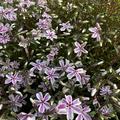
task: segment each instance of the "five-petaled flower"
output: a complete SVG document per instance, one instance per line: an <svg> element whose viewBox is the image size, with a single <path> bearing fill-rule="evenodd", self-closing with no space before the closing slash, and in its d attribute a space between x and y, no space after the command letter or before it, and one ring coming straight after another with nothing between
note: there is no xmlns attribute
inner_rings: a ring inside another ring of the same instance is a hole
<svg viewBox="0 0 120 120"><path fill-rule="evenodd" d="M16 85L17 82L21 82L22 80L22 76L18 74L20 73L15 72L17 73L11 73L6 75L7 79L5 80L5 84L13 83L11 84Z"/></svg>
<svg viewBox="0 0 120 120"><path fill-rule="evenodd" d="M3 34L4 34L9 31L9 24L4 25L3 23L0 23L0 33Z"/></svg>
<svg viewBox="0 0 120 120"><path fill-rule="evenodd" d="M104 105L100 110L101 114L105 116L109 116L112 111L112 109L106 105Z"/></svg>
<svg viewBox="0 0 120 120"><path fill-rule="evenodd" d="M24 96L11 94L7 97L9 97L9 102L11 106L11 110L12 108L14 112L17 112L18 110L18 108L20 108L24 105L22 104L26 104L25 100L23 99L27 96L22 97Z"/></svg>
<svg viewBox="0 0 120 120"><path fill-rule="evenodd" d="M99 24L100 23L96 23L96 26L94 27L89 28L89 30L92 34L92 38L96 38L97 41L100 41L101 39L100 34L101 28Z"/></svg>
<svg viewBox="0 0 120 120"><path fill-rule="evenodd" d="M73 29L73 27L69 22L69 21L65 23L61 23L60 26L63 26L59 29L62 31L68 30L66 31L71 32L71 29Z"/></svg>
<svg viewBox="0 0 120 120"><path fill-rule="evenodd" d="M78 115L75 120L92 120L92 119L88 113L89 112L92 110L88 107L90 106L86 106L84 107L80 106L80 111Z"/></svg>
<svg viewBox="0 0 120 120"><path fill-rule="evenodd" d="M105 95L109 95L113 92L110 90L110 86L106 85L108 86L103 86L100 90L100 95L103 95L101 96Z"/></svg>
<svg viewBox="0 0 120 120"><path fill-rule="evenodd" d="M0 43L5 44L9 42L10 40L10 38L8 34L1 34L0 37Z"/></svg>
<svg viewBox="0 0 120 120"><path fill-rule="evenodd" d="M86 71L82 68L76 69L73 67L68 67L66 71L68 74L67 75L68 79L72 79L74 76L76 78L76 82L77 80L80 84L81 86L83 82L82 81L82 75L86 73Z"/></svg>
<svg viewBox="0 0 120 120"><path fill-rule="evenodd" d="M35 116L33 114L29 113L28 114L23 112L19 113L17 116L18 120L35 120Z"/></svg>
<svg viewBox="0 0 120 120"><path fill-rule="evenodd" d="M59 77L58 73L56 73L56 69L52 68L48 68L46 69L45 70L45 74L48 76L46 77L49 81L50 79L51 84L53 85L55 81L56 78L60 78Z"/></svg>
<svg viewBox="0 0 120 120"><path fill-rule="evenodd" d="M71 62L67 59L63 60L62 58L61 60L59 60L60 67L58 67L58 70L66 71L67 68L72 66L74 64L70 63Z"/></svg>
<svg viewBox="0 0 120 120"><path fill-rule="evenodd" d="M39 22L37 24L38 28L42 30L47 30L51 28L51 19L39 19Z"/></svg>
<svg viewBox="0 0 120 120"><path fill-rule="evenodd" d="M47 102L50 100L51 96L50 97L49 93L46 93L44 97L43 95L40 91L39 93L36 93L36 96L38 100L35 100L35 104L38 106L38 111L41 113L43 113L50 108L50 104Z"/></svg>
<svg viewBox="0 0 120 120"><path fill-rule="evenodd" d="M6 8L4 11L4 15L3 15L5 19L12 21L15 21L17 18L17 14L15 13L16 9L12 8Z"/></svg>
<svg viewBox="0 0 120 120"><path fill-rule="evenodd" d="M57 39L57 36L54 30L46 30L46 33L45 31L44 35L46 39L50 39L52 41L55 39Z"/></svg>
<svg viewBox="0 0 120 120"><path fill-rule="evenodd" d="M31 72L30 76L34 76L33 72L36 70L38 70L41 74L43 72L46 67L47 69L47 62L46 61L42 61L38 59L37 58L36 62L33 62L29 63L33 66L30 70L30 74Z"/></svg>
<svg viewBox="0 0 120 120"><path fill-rule="evenodd" d="M88 53L87 49L86 51L84 47L86 46L86 42L85 42L81 44L79 42L75 42L76 49L75 47L74 51L77 55L79 58L82 54L83 53L87 54Z"/></svg>
<svg viewBox="0 0 120 120"><path fill-rule="evenodd" d="M79 107L81 103L79 99L80 98L73 100L71 95L65 95L65 99L64 97L58 104L57 109L58 114L66 114L67 116L67 120L73 120L74 118L74 113L79 114L80 110Z"/></svg>

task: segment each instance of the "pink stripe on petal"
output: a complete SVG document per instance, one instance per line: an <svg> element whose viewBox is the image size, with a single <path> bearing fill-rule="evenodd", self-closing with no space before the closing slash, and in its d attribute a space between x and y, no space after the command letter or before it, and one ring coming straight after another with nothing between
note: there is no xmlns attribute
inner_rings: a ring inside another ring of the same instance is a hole
<svg viewBox="0 0 120 120"><path fill-rule="evenodd" d="M65 97L68 104L69 102L72 103L72 96L70 95L65 95Z"/></svg>
<svg viewBox="0 0 120 120"><path fill-rule="evenodd" d="M80 115L78 115L75 120L83 120L83 117Z"/></svg>
<svg viewBox="0 0 120 120"><path fill-rule="evenodd" d="M46 93L44 97L44 101L47 101L52 97L48 94L50 93Z"/></svg>
<svg viewBox="0 0 120 120"><path fill-rule="evenodd" d="M78 97L77 100L76 98L73 102L73 105L80 105L81 103Z"/></svg>
<svg viewBox="0 0 120 120"><path fill-rule="evenodd" d="M44 113L45 109L44 104L41 104L38 109L38 110L40 113Z"/></svg>
<svg viewBox="0 0 120 120"><path fill-rule="evenodd" d="M73 112L71 108L68 108L67 111L67 120L73 120L74 116Z"/></svg>
<svg viewBox="0 0 120 120"><path fill-rule="evenodd" d="M59 106L58 104L58 109L63 109L67 106L63 103L62 102Z"/></svg>

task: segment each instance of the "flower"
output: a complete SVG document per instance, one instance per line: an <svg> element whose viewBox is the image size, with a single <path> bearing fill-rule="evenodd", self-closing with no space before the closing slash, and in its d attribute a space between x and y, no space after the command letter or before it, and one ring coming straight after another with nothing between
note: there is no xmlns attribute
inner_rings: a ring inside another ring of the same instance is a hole
<svg viewBox="0 0 120 120"><path fill-rule="evenodd" d="M8 24L4 25L3 23L0 23L0 33L3 34L4 34L9 31Z"/></svg>
<svg viewBox="0 0 120 120"><path fill-rule="evenodd" d="M42 14L42 16L43 18L50 19L52 18L50 15L45 12Z"/></svg>
<svg viewBox="0 0 120 120"><path fill-rule="evenodd" d="M85 69L84 71L83 68L76 69L73 67L68 67L66 71L68 74L67 75L68 79L72 79L74 76L76 78L76 82L77 80L80 84L81 86L83 82L82 81L82 76L80 76L86 73Z"/></svg>
<svg viewBox="0 0 120 120"><path fill-rule="evenodd" d="M87 106L84 107L80 106L80 111L78 115L75 120L92 120L89 114L87 113L91 111L91 109Z"/></svg>
<svg viewBox="0 0 120 120"><path fill-rule="evenodd" d="M8 34L4 34L0 35L0 43L5 44L9 42L10 40L10 38Z"/></svg>
<svg viewBox="0 0 120 120"><path fill-rule="evenodd" d="M47 4L47 1L45 0L38 0L37 3L39 6L44 8Z"/></svg>
<svg viewBox="0 0 120 120"><path fill-rule="evenodd" d="M6 8L4 11L4 15L3 15L5 19L12 21L15 21L17 18L17 14L15 12L16 10L12 8Z"/></svg>
<svg viewBox="0 0 120 120"><path fill-rule="evenodd" d="M59 78L58 74L56 73L56 69L52 68L49 68L45 69L45 74L48 76L46 77L49 81L50 79L50 81L53 86L54 83L56 78Z"/></svg>
<svg viewBox="0 0 120 120"><path fill-rule="evenodd" d="M63 60L64 59L59 60L60 67L57 68L60 70L66 71L68 67L71 67L72 66L72 62L71 64L70 61L67 59Z"/></svg>
<svg viewBox="0 0 120 120"><path fill-rule="evenodd" d="M82 85L84 85L88 83L90 79L90 75L86 75L86 72L85 72L81 74L81 81Z"/></svg>
<svg viewBox="0 0 120 120"><path fill-rule="evenodd" d="M35 116L32 115L34 114L28 113L29 114L22 112L18 114L17 117L19 120L35 120Z"/></svg>
<svg viewBox="0 0 120 120"><path fill-rule="evenodd" d="M49 62L54 60L55 54L50 52L47 56L47 61Z"/></svg>
<svg viewBox="0 0 120 120"><path fill-rule="evenodd" d="M51 28L51 19L39 19L39 22L37 24L39 29L44 30L49 30L47 29Z"/></svg>
<svg viewBox="0 0 120 120"><path fill-rule="evenodd" d="M18 64L20 63L16 61L12 61L11 63L10 61L10 68L13 69L18 69L20 64Z"/></svg>
<svg viewBox="0 0 120 120"><path fill-rule="evenodd" d="M106 85L108 86L103 86L100 90L100 95L103 95L101 96L105 95L109 95L113 92L110 90L110 86Z"/></svg>
<svg viewBox="0 0 120 120"><path fill-rule="evenodd" d="M53 47L50 52L51 53L57 55L59 50L57 47Z"/></svg>
<svg viewBox="0 0 120 120"><path fill-rule="evenodd" d="M112 111L113 110L109 107L105 105L106 106L103 106L100 110L101 114L105 116L109 116Z"/></svg>
<svg viewBox="0 0 120 120"><path fill-rule="evenodd" d="M29 1L31 0L20 0L20 2L19 6L21 7L25 7L29 8L31 6L35 4L36 3Z"/></svg>
<svg viewBox="0 0 120 120"><path fill-rule="evenodd" d="M50 52L47 56L47 61L49 62L54 60L55 55L59 54L58 53L58 49L59 50L57 47L53 47Z"/></svg>
<svg viewBox="0 0 120 120"><path fill-rule="evenodd" d="M42 61L38 59L38 60L35 61L37 62L33 62L29 63L33 66L30 70L30 72L31 74L29 75L34 76L33 72L36 70L37 70L41 73L44 72L44 69L47 68L47 62L46 61Z"/></svg>
<svg viewBox="0 0 120 120"><path fill-rule="evenodd" d="M79 106L81 103L79 100L79 98L74 100L73 100L71 95L65 95L65 99L64 97L58 104L57 109L58 114L66 114L67 116L67 120L73 120L74 118L74 113L78 113L77 114L80 112L79 107Z"/></svg>
<svg viewBox="0 0 120 120"><path fill-rule="evenodd" d="M53 39L57 39L57 36L54 30L46 30L45 34L44 32L44 37L47 39L51 39L49 40L53 41Z"/></svg>
<svg viewBox="0 0 120 120"><path fill-rule="evenodd" d="M69 22L68 20L68 22L60 24L60 26L63 26L59 29L62 31L68 30L66 31L71 32L71 29L73 29L73 25L72 27L71 24Z"/></svg>
<svg viewBox="0 0 120 120"><path fill-rule="evenodd" d="M50 107L50 104L47 102L50 100L51 96L50 97L49 93L46 93L44 97L43 95L40 91L39 93L36 93L36 96L38 100L35 101L36 105L38 106L38 110L40 113L44 113L46 109L47 111Z"/></svg>
<svg viewBox="0 0 120 120"><path fill-rule="evenodd" d="M21 82L22 80L22 76L17 73L13 73L15 74L11 73L6 75L7 79L5 80L5 84L13 83L11 84L16 85L17 82Z"/></svg>
<svg viewBox="0 0 120 120"><path fill-rule="evenodd" d="M99 23L96 23L96 26L94 27L89 28L89 30L92 34L92 38L96 38L97 41L100 41L101 37L100 36L101 27L100 27Z"/></svg>
<svg viewBox="0 0 120 120"><path fill-rule="evenodd" d="M83 48L86 46L86 42L82 43L84 44L79 44L79 42L75 42L76 49L75 47L74 51L77 55L79 58L82 54L83 53L87 54L89 52Z"/></svg>
<svg viewBox="0 0 120 120"><path fill-rule="evenodd" d="M26 98L19 95L15 95L11 94L7 97L9 97L9 102L13 111L17 112L19 107L20 108L21 108L23 104L27 103L24 101L24 98Z"/></svg>

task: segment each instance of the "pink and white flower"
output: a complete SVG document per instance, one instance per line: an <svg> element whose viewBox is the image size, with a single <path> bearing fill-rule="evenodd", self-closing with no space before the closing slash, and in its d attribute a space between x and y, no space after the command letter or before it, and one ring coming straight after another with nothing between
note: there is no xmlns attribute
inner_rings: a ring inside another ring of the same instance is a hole
<svg viewBox="0 0 120 120"><path fill-rule="evenodd" d="M5 19L12 21L15 21L17 18L17 14L15 13L16 9L12 8L6 8L4 11L4 15L3 15Z"/></svg>
<svg viewBox="0 0 120 120"><path fill-rule="evenodd" d="M82 54L83 53L87 54L88 53L87 49L86 51L84 47L86 46L86 42L85 42L81 44L79 42L75 42L76 49L75 47L74 51L77 55L79 58Z"/></svg>
<svg viewBox="0 0 120 120"><path fill-rule="evenodd" d="M50 97L49 93L46 93L44 97L43 95L40 91L39 93L36 93L36 96L38 100L35 100L35 104L38 106L38 111L41 113L43 113L50 108L50 104L47 102L50 100L51 96Z"/></svg>
<svg viewBox="0 0 120 120"><path fill-rule="evenodd" d="M45 31L44 35L46 39L50 39L52 41L55 39L57 39L57 36L54 30L46 30L46 33Z"/></svg>
<svg viewBox="0 0 120 120"><path fill-rule="evenodd" d="M64 97L58 104L57 109L58 114L63 114L67 115L67 120L73 120L74 118L74 113L79 114L80 111L79 106L81 103L79 99L80 98L73 100L71 95L65 95L65 99Z"/></svg>
<svg viewBox="0 0 120 120"><path fill-rule="evenodd" d="M70 31L74 28L73 27L69 22L69 21L65 23L61 23L60 26L61 26L60 30L63 31L67 30L68 32L72 32Z"/></svg>
<svg viewBox="0 0 120 120"><path fill-rule="evenodd" d="M48 68L46 70L45 68L45 73L47 76L46 77L49 81L50 79L51 84L53 85L57 77L58 79L59 77L58 73L56 73L56 69L52 68Z"/></svg>
<svg viewBox="0 0 120 120"><path fill-rule="evenodd" d="M99 24L100 23L96 23L96 26L94 27L89 28L89 30L92 34L92 38L96 38L97 41L100 41L101 39L100 34L101 28Z"/></svg>
<svg viewBox="0 0 120 120"><path fill-rule="evenodd" d="M80 84L81 86L83 82L82 81L82 75L87 72L82 68L76 69L73 67L68 67L66 71L68 74L67 75L68 79L72 79L74 76L76 78L76 82L77 80Z"/></svg>

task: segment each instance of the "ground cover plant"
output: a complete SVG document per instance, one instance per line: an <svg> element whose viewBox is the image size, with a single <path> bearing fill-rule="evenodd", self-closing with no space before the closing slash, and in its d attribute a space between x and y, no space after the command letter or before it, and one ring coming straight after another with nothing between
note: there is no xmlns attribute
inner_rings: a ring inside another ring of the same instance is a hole
<svg viewBox="0 0 120 120"><path fill-rule="evenodd" d="M1 0L0 3L0 120L120 120L120 46L120 0Z"/></svg>

